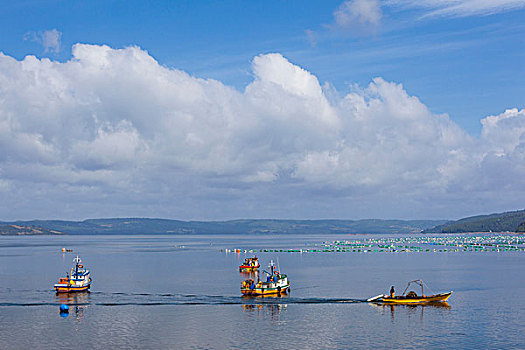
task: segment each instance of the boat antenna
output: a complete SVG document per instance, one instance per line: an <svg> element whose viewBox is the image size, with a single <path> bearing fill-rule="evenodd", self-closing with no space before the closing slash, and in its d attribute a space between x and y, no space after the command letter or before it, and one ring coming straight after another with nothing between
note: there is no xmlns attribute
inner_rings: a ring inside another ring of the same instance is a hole
<svg viewBox="0 0 525 350"><path fill-rule="evenodd" d="M278 271L280 272L281 271L279 263L279 259L277 256L277 261Z"/></svg>

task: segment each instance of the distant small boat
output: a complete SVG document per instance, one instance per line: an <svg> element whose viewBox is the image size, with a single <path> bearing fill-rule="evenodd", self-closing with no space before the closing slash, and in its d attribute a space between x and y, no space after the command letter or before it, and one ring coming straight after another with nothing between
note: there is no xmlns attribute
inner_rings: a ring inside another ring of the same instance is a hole
<svg viewBox="0 0 525 350"><path fill-rule="evenodd" d="M258 270L260 266L258 260L258 259L256 256L252 258L246 258L243 264L239 266L239 271L244 272L242 271L246 271L248 272Z"/></svg>
<svg viewBox="0 0 525 350"><path fill-rule="evenodd" d="M415 280L409 282L405 290L402 295L398 296L388 295L380 295L367 299L367 301L372 302L380 302L392 304L422 304L427 303L446 302L449 298L453 292L452 291L448 292L430 295L425 295L423 288L424 282L421 280ZM414 291L406 292L411 284L415 283L421 286L421 295L419 295Z"/></svg>
<svg viewBox="0 0 525 350"><path fill-rule="evenodd" d="M289 291L290 285L286 274L282 274L274 269L274 264L272 260L270 263L270 272L266 271L262 271L266 274L266 281L260 281L260 280L256 282L252 279L248 279L242 282L241 289L241 293L245 296L257 296L276 295L285 294Z"/></svg>
<svg viewBox="0 0 525 350"><path fill-rule="evenodd" d="M81 292L88 291L90 287L91 280L90 276L90 272L84 268L82 264L81 265L82 261L78 256L72 261L76 264L71 268L71 274L64 277L59 278L59 282L53 286L57 293L66 293Z"/></svg>

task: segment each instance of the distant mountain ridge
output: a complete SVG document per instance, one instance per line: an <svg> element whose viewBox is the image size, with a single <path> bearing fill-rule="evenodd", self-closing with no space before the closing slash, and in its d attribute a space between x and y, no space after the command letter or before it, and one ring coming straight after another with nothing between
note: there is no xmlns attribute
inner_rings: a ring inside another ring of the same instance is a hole
<svg viewBox="0 0 525 350"><path fill-rule="evenodd" d="M63 234L63 232L52 230L37 226L31 225L26 225L4 224L0 223L0 236L5 235L52 235Z"/></svg>
<svg viewBox="0 0 525 350"><path fill-rule="evenodd" d="M491 232L525 232L525 210L518 210L509 212L481 215L464 218L456 221L436 220L393 220L373 219L351 220L294 220L272 219L244 219L224 221L186 221L166 219L144 218L122 218L90 219L82 221L48 220L39 220L8 222L0 222L0 235L35 235L68 234L78 235L89 234L273 234L338 234L375 234L439 233Z"/></svg>
<svg viewBox="0 0 525 350"><path fill-rule="evenodd" d="M319 234L330 233L391 233L395 234L418 233L426 229L445 223L445 220L386 220L376 219L354 220L289 220L267 219L247 219L223 221L185 221L165 219L139 218L112 218L108 219L90 219L82 221L40 220L9 222L0 223L0 225L17 225L31 227L40 227L56 232L62 232L68 234L198 234L260 234L271 233L280 234L301 233L310 234L315 233Z"/></svg>
<svg viewBox="0 0 525 350"><path fill-rule="evenodd" d="M509 212L489 214L490 215L481 215L464 218L456 221L452 221L423 231L425 233L453 233L476 232L525 232L525 210L518 210Z"/></svg>

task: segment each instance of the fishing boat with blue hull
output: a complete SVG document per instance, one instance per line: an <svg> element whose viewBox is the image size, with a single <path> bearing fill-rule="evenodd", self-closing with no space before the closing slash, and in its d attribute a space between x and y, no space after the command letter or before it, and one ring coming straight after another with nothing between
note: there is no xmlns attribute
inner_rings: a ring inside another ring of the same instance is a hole
<svg viewBox="0 0 525 350"><path fill-rule="evenodd" d="M286 274L283 274L276 270L273 261L271 261L269 266L270 270L269 272L265 270L263 272L266 276L266 281L259 280L256 282L252 279L248 279L242 282L241 289L241 293L245 296L256 296L277 295L286 294L290 289L290 282L289 282Z"/></svg>
<svg viewBox="0 0 525 350"><path fill-rule="evenodd" d="M89 290L91 282L90 271L85 269L82 263L81 265L82 261L78 256L72 261L76 264L71 268L71 273L66 275L66 277L59 278L59 282L53 286L57 293L64 293L85 292Z"/></svg>
<svg viewBox="0 0 525 350"><path fill-rule="evenodd" d="M379 302L389 304L411 304L413 305L418 304L439 303L443 302L444 303L449 299L453 292L452 291L443 293L435 293L431 295L424 295L424 287L425 283L420 279L418 280L410 281L402 294L398 296L395 295L394 287L393 286L390 292L390 295L380 295L367 299L368 302ZM418 295L415 291L411 291L406 293L411 284L418 284L421 288L421 295Z"/></svg>

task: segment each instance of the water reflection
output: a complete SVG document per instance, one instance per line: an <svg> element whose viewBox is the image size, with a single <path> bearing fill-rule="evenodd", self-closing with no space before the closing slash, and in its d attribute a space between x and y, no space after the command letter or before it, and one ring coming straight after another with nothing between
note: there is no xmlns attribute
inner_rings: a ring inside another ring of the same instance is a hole
<svg viewBox="0 0 525 350"><path fill-rule="evenodd" d="M290 297L289 294L283 293L279 294L259 295L242 295L242 299L245 300L253 299L256 300L260 300L264 299L269 300L274 299L276 300L288 298Z"/></svg>
<svg viewBox="0 0 525 350"><path fill-rule="evenodd" d="M61 304L65 304L69 306L69 315L73 314L76 321L81 322L85 311L90 303L90 292L82 292L80 293L59 293L55 295L55 300Z"/></svg>
<svg viewBox="0 0 525 350"><path fill-rule="evenodd" d="M269 316L272 321L279 321L279 317L281 312L287 309L287 304L275 304L243 304L242 307L243 312L257 315L257 317L263 317L265 318Z"/></svg>
<svg viewBox="0 0 525 350"><path fill-rule="evenodd" d="M448 302L435 302L420 304L393 304L383 303L377 302L379 303L370 303L368 304L375 308L379 311L383 313L389 312L393 322L395 320L396 308L398 313L403 311L403 314L413 314L419 312L421 322L423 319L425 309L450 309L451 307Z"/></svg>
<svg viewBox="0 0 525 350"><path fill-rule="evenodd" d="M247 277L251 277L255 279L255 277L258 278L259 276L259 271L257 270L253 270L249 271L245 270L241 270L239 271L240 275Z"/></svg>

